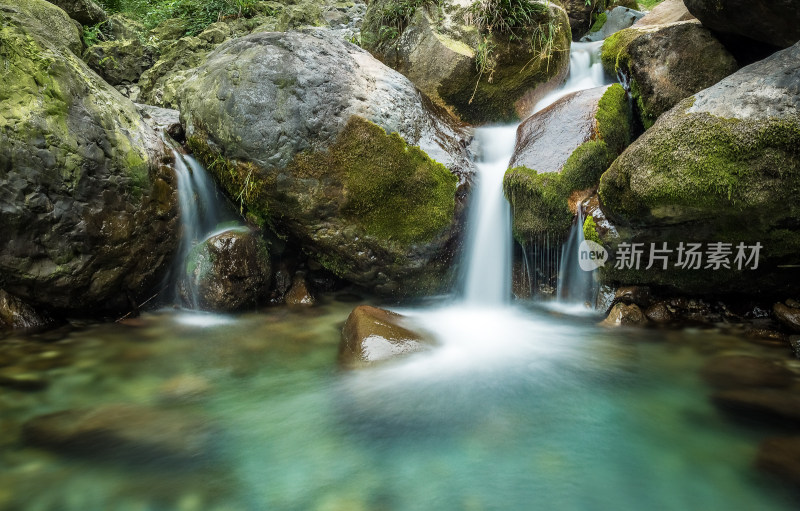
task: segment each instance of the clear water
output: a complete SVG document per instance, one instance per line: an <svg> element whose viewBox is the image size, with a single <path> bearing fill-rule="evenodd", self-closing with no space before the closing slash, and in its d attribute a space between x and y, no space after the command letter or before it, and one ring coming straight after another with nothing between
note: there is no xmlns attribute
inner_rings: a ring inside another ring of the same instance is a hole
<svg viewBox="0 0 800 511"><path fill-rule="evenodd" d="M358 372L337 371L335 360L342 322L355 304L330 301L313 310L301 312L275 308L236 317L169 311L147 314L132 324L101 324L24 338L28 345L60 354L65 364L37 372L51 382L45 391L25 392L0 388L0 510L77 510L526 510L530 509L605 510L796 510L795 496L751 468L758 441L769 432L742 429L719 416L707 400L708 392L696 375L705 357L722 352L762 352L770 349L713 331L659 332L608 330L593 325L597 318L576 319L518 307L474 308L466 315L464 307L404 311L430 331L444 331L437 348L396 363ZM138 469L23 446L19 438L20 423L42 413L113 402L137 403L194 414L219 427L219 457L210 465L195 472L180 472L167 465ZM161 397L164 384L180 374L204 378L212 389L202 401L181 405L164 405ZM10 337L2 342L11 345L23 337Z"/></svg>

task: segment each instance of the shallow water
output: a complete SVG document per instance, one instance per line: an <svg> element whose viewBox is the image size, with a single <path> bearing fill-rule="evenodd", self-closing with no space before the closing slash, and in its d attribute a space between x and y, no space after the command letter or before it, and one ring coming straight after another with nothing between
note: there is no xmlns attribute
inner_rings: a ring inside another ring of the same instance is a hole
<svg viewBox="0 0 800 511"><path fill-rule="evenodd" d="M792 494L751 467L758 443L768 432L735 425L715 412L696 373L706 357L723 352L763 352L772 349L709 330L666 332L603 329L594 325L597 318L516 306L496 309L452 307L401 310L437 336L437 348L384 366L356 372L339 372L335 362L341 326L355 304L330 301L306 312L275 308L234 317L170 311L149 313L129 324L98 324L26 337L26 361L42 357L61 361L37 372L51 383L45 391L25 392L0 387L0 510L429 510L587 509L608 510L708 510L797 509ZM195 471L179 471L168 465L137 468L22 446L19 424L37 414L114 402L135 403L165 407L200 416L219 428L216 459ZM206 397L182 404L164 402L164 383L182 374L200 377L211 386ZM22 339L12 336L0 342L8 346Z"/></svg>

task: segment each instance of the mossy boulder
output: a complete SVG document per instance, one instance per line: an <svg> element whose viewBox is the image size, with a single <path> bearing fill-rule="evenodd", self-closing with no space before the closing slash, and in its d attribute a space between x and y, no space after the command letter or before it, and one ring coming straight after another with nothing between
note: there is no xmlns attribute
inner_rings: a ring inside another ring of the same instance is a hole
<svg viewBox="0 0 800 511"><path fill-rule="evenodd" d="M51 3L57 6L66 12L68 16L83 25L94 25L107 20L108 16L104 10L98 4L91 0L47 0Z"/></svg>
<svg viewBox="0 0 800 511"><path fill-rule="evenodd" d="M616 33L605 40L602 50L602 63L607 72L614 74L621 73L628 78L632 95L636 102L638 113L645 128L649 128L659 116L674 106L681 100L714 84L737 70L738 66L736 60L710 32L695 21L687 21L655 26L633 27Z"/></svg>
<svg viewBox="0 0 800 511"><path fill-rule="evenodd" d="M788 47L800 40L800 0L684 0L687 9L708 28L716 32L736 35L770 44L782 48Z"/></svg>
<svg viewBox="0 0 800 511"><path fill-rule="evenodd" d="M109 17L107 24L107 30L112 40L131 40L135 39L146 40L149 34L145 26L141 23L121 13L115 13Z"/></svg>
<svg viewBox="0 0 800 511"><path fill-rule="evenodd" d="M169 263L176 245L176 200L171 169L163 163L166 151L157 134L145 124L135 107L95 74L60 40L53 37L53 25L42 26L37 15L50 9L64 13L44 1L0 2L0 83L0 204L0 286L32 306L89 314L123 310L144 297Z"/></svg>
<svg viewBox="0 0 800 511"><path fill-rule="evenodd" d="M15 24L19 29L46 40L56 46L65 47L74 53L79 54L82 49L82 45L78 28L65 12L51 3L43 0L0 0L0 14L4 18L13 18Z"/></svg>
<svg viewBox="0 0 800 511"><path fill-rule="evenodd" d="M362 28L362 45L383 62L404 74L435 102L465 122L476 124L491 122L511 122L525 117L539 99L563 81L568 70L571 35L567 14L559 3L533 0L528 22L503 30L495 21L492 30L475 22L486 16L469 3L448 1L432 4L421 2L408 4L394 0L377 0L369 5Z"/></svg>
<svg viewBox="0 0 800 511"><path fill-rule="evenodd" d="M599 190L603 210L619 230L618 242L669 242L676 248L679 242L733 243L730 268L689 270L677 268L641 270L609 268L607 278L624 283L663 284L688 292L710 293L790 291L790 283L797 282L800 247L800 209L797 199L800 189L800 90L800 48L799 44L744 68L713 86L683 101L664 115L620 156L602 177ZM739 270L732 262L739 242L749 246L761 243L760 260L757 270Z"/></svg>
<svg viewBox="0 0 800 511"><path fill-rule="evenodd" d="M85 62L105 80L112 85L137 82L144 71L153 65L155 56L153 48L142 43L139 39L112 40L101 42L90 47L84 52L83 58Z"/></svg>
<svg viewBox="0 0 800 511"><path fill-rule="evenodd" d="M593 188L616 156L622 152L631 140L631 114L627 95L620 84L572 93L527 119L518 129L517 146L504 179L504 192L512 207L512 227L515 238L523 245L542 234L550 233L555 239L561 238L569 229L575 209L574 204L570 208L569 199L573 192Z"/></svg>
<svg viewBox="0 0 800 511"><path fill-rule="evenodd" d="M196 245L189 253L185 262L183 279L180 285L182 299L191 306L205 310L224 311L231 311L267 303L271 273L270 256L265 242L257 233L240 229L233 229L214 235Z"/></svg>
<svg viewBox="0 0 800 511"><path fill-rule="evenodd" d="M255 34L224 43L190 74L179 96L181 114L192 151L202 159L229 195L245 209L250 220L297 240L306 252L341 277L384 294L416 294L442 288L452 247L458 236L457 189L471 171L463 134L444 113L432 108L405 77L381 64L365 51L320 29L301 32Z"/></svg>
<svg viewBox="0 0 800 511"><path fill-rule="evenodd" d="M362 305L355 308L348 317L343 328L338 357L339 364L348 369L357 369L371 366L428 349L433 345L432 341L416 330L406 317L391 311L370 306Z"/></svg>

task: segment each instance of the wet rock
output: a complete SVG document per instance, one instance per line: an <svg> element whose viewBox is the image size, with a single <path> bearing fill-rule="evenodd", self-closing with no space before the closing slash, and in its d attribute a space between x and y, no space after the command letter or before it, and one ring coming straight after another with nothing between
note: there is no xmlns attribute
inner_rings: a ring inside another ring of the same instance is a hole
<svg viewBox="0 0 800 511"><path fill-rule="evenodd" d="M794 84L800 82L800 48L798 44L738 72L685 100L664 115L620 156L603 176L599 190L603 210L620 231L625 231L624 241L659 245L667 241L674 252L688 235L706 251L711 243L720 243L719 233L724 232L726 239L738 241L721 247L731 251L726 266L717 270L704 259L702 268L693 270L671 267L666 270L632 271L606 266L605 277L616 281L640 284L661 284L690 293L738 293L793 292L792 285L797 281L799 257L795 247L800 243L800 230L794 220L800 217L800 207L792 190L800 184L797 149L800 145L800 94Z"/></svg>
<svg viewBox="0 0 800 511"><path fill-rule="evenodd" d="M794 381L794 374L778 361L749 356L732 355L716 357L708 361L701 371L702 378L711 386L722 389L730 389L748 387L789 387Z"/></svg>
<svg viewBox="0 0 800 511"><path fill-rule="evenodd" d="M36 417L24 423L22 429L23 440L26 444L50 449L72 455L149 466L196 466L213 458L215 440L218 432L206 422L183 413L130 404L111 404L91 409L62 411Z"/></svg>
<svg viewBox="0 0 800 511"><path fill-rule="evenodd" d="M744 334L747 338L758 344L767 346L785 348L787 345L788 339L786 334L768 328L756 327L750 327L745 329Z"/></svg>
<svg viewBox="0 0 800 511"><path fill-rule="evenodd" d="M663 25L633 27L616 33L604 41L602 53L603 67L611 74L622 73L629 78L631 90L645 128L649 128L659 116L689 96L715 84L739 69L736 60L710 32L694 20Z"/></svg>
<svg viewBox="0 0 800 511"><path fill-rule="evenodd" d="M599 41L605 39L611 35L632 26L636 22L646 15L643 12L625 7L619 6L606 13L606 19L601 28L590 33L581 39L581 41Z"/></svg>
<svg viewBox="0 0 800 511"><path fill-rule="evenodd" d="M655 323L663 325L673 323L674 317L668 306L665 302L659 302L652 305L645 310L645 315L647 319Z"/></svg>
<svg viewBox="0 0 800 511"><path fill-rule="evenodd" d="M271 267L269 255L265 242L255 232L238 230L229 230L213 236L195 246L187 257L184 279L181 285L181 294L186 302L205 310L226 311L234 311L249 306L266 303L271 275Z"/></svg>
<svg viewBox="0 0 800 511"><path fill-rule="evenodd" d="M683 0L665 0L657 5L643 17L638 20L633 27L639 27L660 25L682 21L694 20L695 18L688 10L685 5Z"/></svg>
<svg viewBox="0 0 800 511"><path fill-rule="evenodd" d="M156 106L140 104L136 104L136 107L144 119L154 130L166 132L170 137L179 142L185 141L185 134L182 126L180 122L180 113L176 110L161 108Z"/></svg>
<svg viewBox="0 0 800 511"><path fill-rule="evenodd" d="M452 246L458 242L461 202L457 205L459 177L465 181L472 168L464 146L466 133L454 126L446 115L430 109L407 78L381 64L366 52L321 30L297 32L255 34L222 43L184 84L180 96L181 113L192 152L206 163L219 162L209 168L229 195L240 199L252 223L270 225L299 243L300 247L339 277L384 295L427 294L448 284Z"/></svg>
<svg viewBox="0 0 800 511"><path fill-rule="evenodd" d="M428 349L432 342L410 326L407 319L403 316L390 311L369 306L362 305L355 308L348 317L342 332L342 338L339 349L339 362L343 367L351 369L369 366L374 364Z"/></svg>
<svg viewBox="0 0 800 511"><path fill-rule="evenodd" d="M39 313L19 299L0 289L0 330L6 329L23 328L32 328L44 326L53 321L45 314Z"/></svg>
<svg viewBox="0 0 800 511"><path fill-rule="evenodd" d="M108 16L98 4L91 0L47 0L51 3L64 10L68 16L83 25L93 25L107 20Z"/></svg>
<svg viewBox="0 0 800 511"><path fill-rule="evenodd" d="M784 302L786 306L791 308L800 309L800 303L796 300L792 299L788 299Z"/></svg>
<svg viewBox="0 0 800 511"><path fill-rule="evenodd" d="M539 9L532 11L527 22L514 27L513 34L496 26L494 30L481 32L474 25L465 25L469 7L463 1L443 0L434 8L418 7L408 14L408 22L398 27L386 22L387 16L398 4L393 0L376 0L369 4L361 30L362 45L380 60L404 74L424 93L439 105L449 110L464 122L479 124L490 122L509 122L527 116L538 100L565 80L569 65L570 31L568 18L564 9L554 2L533 0L528 4ZM539 33L548 33L552 39L550 46L535 45ZM479 61L484 63L484 72L478 71Z"/></svg>
<svg viewBox="0 0 800 511"><path fill-rule="evenodd" d="M155 49L144 44L138 39L131 39L104 41L93 45L84 52L83 60L107 82L112 85L137 82L143 72L154 64L155 58Z"/></svg>
<svg viewBox="0 0 800 511"><path fill-rule="evenodd" d="M708 28L718 32L737 35L763 42L782 48L789 47L800 40L800 0L684 0L687 9Z"/></svg>
<svg viewBox="0 0 800 511"><path fill-rule="evenodd" d="M605 326L643 326L647 324L648 320L638 306L634 304L629 305L622 303L616 303L613 307L605 320L601 324Z"/></svg>
<svg viewBox="0 0 800 511"><path fill-rule="evenodd" d="M306 277L304 272L297 272L294 277L292 285L286 294L285 299L286 304L290 306L311 306L315 304L315 300L308 290L306 283Z"/></svg>
<svg viewBox="0 0 800 511"><path fill-rule="evenodd" d="M4 129L0 131L0 204L0 278L0 288L34 307L80 314L93 314L130 309L131 303L147 298L169 263L177 243L177 204L173 170L162 163L167 151L157 134L144 123L133 104L97 76L58 38L59 24L51 19L44 6L65 14L46 2L38 0L12 1L0 0L3 30L0 34L0 45L7 49L0 71L3 93L0 97L0 118L4 119ZM47 73L42 74L41 62L50 62Z"/></svg>
<svg viewBox="0 0 800 511"><path fill-rule="evenodd" d="M567 13L569 21L573 41L577 41L582 36L587 33L593 21L593 12L597 10L598 4L602 5L606 3L605 0L592 0L587 3L586 0L563 0L562 3Z"/></svg>
<svg viewBox="0 0 800 511"><path fill-rule="evenodd" d="M716 393L712 395L712 402L720 409L737 417L758 422L778 422L796 425L800 425L800 396L791 390L764 389L760 390L744 389L746 390L729 390Z"/></svg>
<svg viewBox="0 0 800 511"><path fill-rule="evenodd" d="M0 387L5 387L17 390L26 391L39 391L45 389L49 385L49 381L38 373L33 372L26 368L18 366L9 366L0 368Z"/></svg>
<svg viewBox="0 0 800 511"><path fill-rule="evenodd" d="M517 142L510 166L504 177L504 192L512 207L514 236L521 245L541 235L561 236L566 234L572 223L577 200L570 200L574 192L592 189L613 160L631 141L629 102L622 85L617 84L570 94L530 117L518 128Z"/></svg>
<svg viewBox="0 0 800 511"><path fill-rule="evenodd" d="M777 302L773 307L773 312L776 318L794 332L800 332L800 308L791 307Z"/></svg>
<svg viewBox="0 0 800 511"><path fill-rule="evenodd" d="M759 449L756 461L756 465L759 469L779 477L790 483L796 485L800 485L800 436L792 437L777 437L769 438L762 442Z"/></svg>
<svg viewBox="0 0 800 511"><path fill-rule="evenodd" d="M789 343L794 353L797 358L800 358L800 336L790 336L789 339Z"/></svg>
<svg viewBox="0 0 800 511"><path fill-rule="evenodd" d="M209 380L199 375L185 374L173 378L164 383L159 390L159 399L166 404L177 403L194 403L199 402L208 397L212 390L212 386Z"/></svg>
<svg viewBox="0 0 800 511"><path fill-rule="evenodd" d="M625 286L618 288L615 294L615 300L621 301L628 304L636 304L644 308L648 307L652 300L650 288L645 286Z"/></svg>

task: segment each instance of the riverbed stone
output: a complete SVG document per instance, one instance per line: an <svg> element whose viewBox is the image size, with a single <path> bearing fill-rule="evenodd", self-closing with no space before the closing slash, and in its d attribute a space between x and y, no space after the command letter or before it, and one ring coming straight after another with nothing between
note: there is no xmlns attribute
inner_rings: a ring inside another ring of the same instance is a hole
<svg viewBox="0 0 800 511"><path fill-rule="evenodd" d="M558 238L566 235L573 220L576 201L569 200L573 192L591 189L596 186L602 174L631 141L631 113L627 96L621 85L616 84L570 94L530 117L518 127L516 147L503 183L505 195L512 207L512 229L515 239L523 245L529 240L543 234Z"/></svg>
<svg viewBox="0 0 800 511"><path fill-rule="evenodd" d="M721 33L732 34L767 43L782 48L792 46L800 40L800 0L684 0L687 9L708 28Z"/></svg>
<svg viewBox="0 0 800 511"><path fill-rule="evenodd" d="M755 387L787 387L793 384L794 380L793 372L777 361L763 358L743 355L729 355L715 357L708 361L701 371L702 378L712 387L724 389Z"/></svg>
<svg viewBox="0 0 800 511"><path fill-rule="evenodd" d="M306 280L306 274L303 272L297 272L294 277L292 284L285 296L285 303L290 306L311 306L315 304L315 300L309 291Z"/></svg>
<svg viewBox="0 0 800 511"><path fill-rule="evenodd" d="M143 298L162 277L177 244L177 204L173 172L165 162L168 152L157 134L145 124L133 104L97 76L70 50L69 41L56 37L60 29L51 10L63 12L43 0L0 1L0 42L5 50L5 65L0 66L0 80L4 84L0 102L0 240L0 287L35 308L46 308L83 314L96 314L127 309Z"/></svg>
<svg viewBox="0 0 800 511"><path fill-rule="evenodd" d="M528 4L538 7L527 26L514 26L512 31L505 31L498 25L491 31L482 31L468 20L480 16L470 12L473 4L461 1L444 0L436 5L415 7L406 16L406 21L398 19L396 0L375 0L369 4L361 30L362 45L380 60L408 77L424 94L465 122L476 124L491 122L510 122L525 117L540 98L562 83L568 71L571 35L567 13L559 3L533 0ZM552 30L551 45L537 47L538 37L544 33L550 35Z"/></svg>
<svg viewBox="0 0 800 511"><path fill-rule="evenodd" d="M758 454L756 460L756 465L759 469L779 477L784 480L795 485L800 486L800 436L791 436L789 437L776 437L768 438L760 444Z"/></svg>
<svg viewBox="0 0 800 511"><path fill-rule="evenodd" d="M292 239L330 271L340 277L383 294L427 294L448 284L453 245L459 240L461 205L459 183L465 184L473 169L464 145L467 134L441 111L430 108L407 78L376 61L369 53L320 29L284 33L259 33L229 41L210 54L205 64L193 70L180 93L181 114L192 152L205 163L224 189L245 211L250 222L271 227Z"/></svg>
<svg viewBox="0 0 800 511"><path fill-rule="evenodd" d="M237 229L232 229L212 236L195 246L187 256L183 281L180 286L181 294L185 302L204 310L225 311L233 311L267 302L271 272L270 256L265 241L255 232Z"/></svg>
<svg viewBox="0 0 800 511"><path fill-rule="evenodd" d="M91 0L47 0L51 3L57 6L66 12L68 16L83 25L94 25L107 20L108 16L104 10L98 4Z"/></svg>
<svg viewBox="0 0 800 511"><path fill-rule="evenodd" d="M711 398L713 403L722 410L736 417L759 422L777 422L794 425L800 425L800 395L789 389L742 389L740 390L727 390L714 393Z"/></svg>
<svg viewBox="0 0 800 511"><path fill-rule="evenodd" d="M213 459L218 432L210 423L186 413L131 404L109 404L94 408L62 411L34 417L23 424L22 431L23 441L28 445L46 448L71 455L147 466L151 465L183 467L194 467Z"/></svg>
<svg viewBox="0 0 800 511"><path fill-rule="evenodd" d="M776 318L793 332L800 332L800 308L791 307L782 303L776 303L773 307L773 312Z"/></svg>
<svg viewBox="0 0 800 511"><path fill-rule="evenodd" d="M413 327L404 316L384 309L363 305L355 308L348 317L343 329L338 358L340 366L351 369L361 368L429 349L433 342Z"/></svg>
<svg viewBox="0 0 800 511"><path fill-rule="evenodd" d="M646 318L654 323L662 325L670 325L674 320L674 316L666 302L661 301L652 305L645 310L645 314Z"/></svg>
<svg viewBox="0 0 800 511"><path fill-rule="evenodd" d="M712 34L697 21L687 21L655 26L635 26L612 35L603 43L602 62L607 72L613 74L621 73L627 77L632 95L638 107L637 111L645 128L649 128L659 116L687 97L715 84L739 69L736 60Z"/></svg>
<svg viewBox="0 0 800 511"><path fill-rule="evenodd" d="M685 100L665 114L618 158L601 178L599 192L603 211L617 229L619 238L610 241L612 253L621 241L643 243L648 256L651 242L659 249L665 241L672 250L673 265L665 270L657 266L649 269L607 265L603 271L608 281L635 284L661 284L689 293L759 293L770 292L791 295L798 276L800 237L800 210L795 193L800 183L800 93L796 85L800 80L800 48L799 44L742 69L733 75ZM675 267L680 242L700 242L704 252L710 248L709 243L730 243L719 247L731 252L726 265L715 271L705 258L700 269L692 270ZM745 258L735 262L741 249Z"/></svg>

